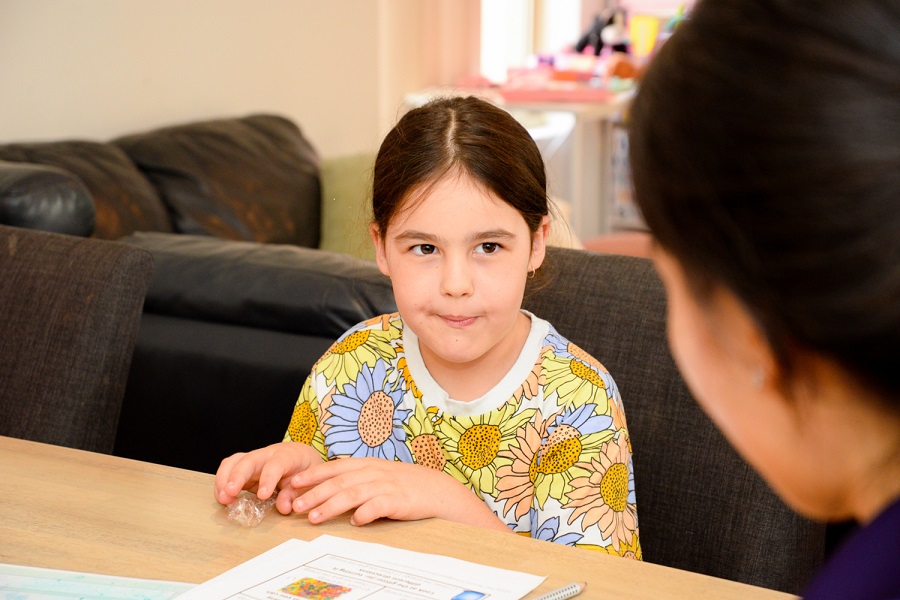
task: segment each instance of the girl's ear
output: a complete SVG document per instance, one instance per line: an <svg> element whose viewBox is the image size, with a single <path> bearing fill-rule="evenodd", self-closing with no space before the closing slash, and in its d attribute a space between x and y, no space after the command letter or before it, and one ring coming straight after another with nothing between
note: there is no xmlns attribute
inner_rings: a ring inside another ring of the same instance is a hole
<svg viewBox="0 0 900 600"><path fill-rule="evenodd" d="M381 235L379 228L374 222L369 225L369 231L376 253L376 262L381 272L390 278L390 272L385 250L385 242Z"/></svg>
<svg viewBox="0 0 900 600"><path fill-rule="evenodd" d="M544 215L538 229L534 232L533 236L531 258L529 264L529 269L537 269L542 265L546 251L546 246L550 231L551 224L549 215Z"/></svg>

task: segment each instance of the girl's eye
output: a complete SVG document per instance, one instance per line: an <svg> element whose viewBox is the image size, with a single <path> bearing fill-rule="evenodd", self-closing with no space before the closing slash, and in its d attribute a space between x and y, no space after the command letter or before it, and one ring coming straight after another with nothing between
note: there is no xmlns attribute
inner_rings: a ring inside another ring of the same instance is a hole
<svg viewBox="0 0 900 600"><path fill-rule="evenodd" d="M487 254L492 254L496 252L501 248L500 244L491 242L483 243L476 247L476 252Z"/></svg>
<svg viewBox="0 0 900 600"><path fill-rule="evenodd" d="M411 250L414 254L421 255L429 255L433 254L436 250L435 246L428 244L421 244L412 247Z"/></svg>

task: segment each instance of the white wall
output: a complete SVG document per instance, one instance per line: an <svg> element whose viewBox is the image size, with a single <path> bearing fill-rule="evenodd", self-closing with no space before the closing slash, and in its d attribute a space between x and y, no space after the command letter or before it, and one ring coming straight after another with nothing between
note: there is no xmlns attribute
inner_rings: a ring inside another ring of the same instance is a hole
<svg viewBox="0 0 900 600"><path fill-rule="evenodd" d="M53 140L72 138L105 140L115 136L179 122L268 111L284 114L299 124L323 157L373 150L398 113L405 92L436 82L426 69L421 50L416 51L425 35L423 13L431 3L403 0L0 0L0 142Z"/></svg>

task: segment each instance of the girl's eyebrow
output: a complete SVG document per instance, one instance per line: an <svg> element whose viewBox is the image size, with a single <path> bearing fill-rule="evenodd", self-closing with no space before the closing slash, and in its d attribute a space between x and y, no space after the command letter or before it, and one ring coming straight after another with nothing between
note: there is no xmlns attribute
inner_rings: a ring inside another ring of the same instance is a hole
<svg viewBox="0 0 900 600"><path fill-rule="evenodd" d="M435 242L439 240L439 236L415 230L407 230L395 236L395 240L403 242L410 241Z"/></svg>
<svg viewBox="0 0 900 600"><path fill-rule="evenodd" d="M441 240L441 236L415 230L408 230L396 235L395 240L403 242L414 241L429 243L435 243ZM506 240L514 238L515 234L507 230L500 228L480 232L476 232L468 236L467 241L495 240L497 239Z"/></svg>
<svg viewBox="0 0 900 600"><path fill-rule="evenodd" d="M501 228L475 233L469 237L470 241L482 240L507 239L511 239L515 237L514 233Z"/></svg>

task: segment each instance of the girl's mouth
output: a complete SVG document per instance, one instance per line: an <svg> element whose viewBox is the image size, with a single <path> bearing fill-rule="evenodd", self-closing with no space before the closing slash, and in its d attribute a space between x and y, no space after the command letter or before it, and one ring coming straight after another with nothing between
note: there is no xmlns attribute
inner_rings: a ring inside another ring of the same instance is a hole
<svg viewBox="0 0 900 600"><path fill-rule="evenodd" d="M458 315L439 315L444 322L451 327L462 328L467 327L476 321L476 317L470 317Z"/></svg>

